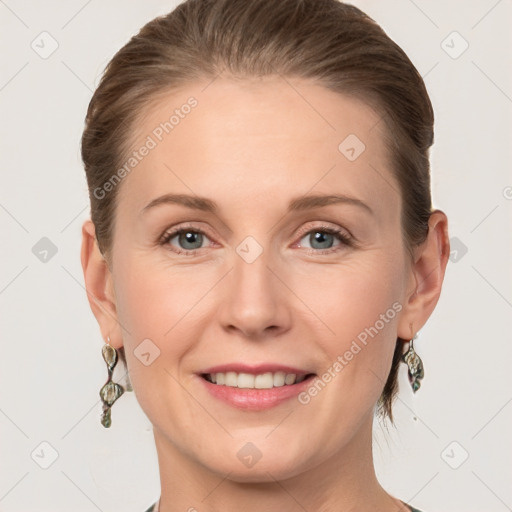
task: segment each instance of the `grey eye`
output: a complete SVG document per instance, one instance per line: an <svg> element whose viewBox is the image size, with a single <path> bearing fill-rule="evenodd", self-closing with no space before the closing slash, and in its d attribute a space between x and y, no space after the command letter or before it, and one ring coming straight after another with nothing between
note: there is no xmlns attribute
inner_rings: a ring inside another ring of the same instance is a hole
<svg viewBox="0 0 512 512"><path fill-rule="evenodd" d="M188 250L192 250L197 249L202 247L203 241L203 234L195 231L189 230L182 230L174 235L169 241L169 244L174 238L178 238L179 245L181 249Z"/></svg>
<svg viewBox="0 0 512 512"><path fill-rule="evenodd" d="M307 239L311 244L311 248L316 249L327 249L331 248L336 237L335 235L326 231L316 229L305 235L301 240L301 246L302 244L302 240Z"/></svg>

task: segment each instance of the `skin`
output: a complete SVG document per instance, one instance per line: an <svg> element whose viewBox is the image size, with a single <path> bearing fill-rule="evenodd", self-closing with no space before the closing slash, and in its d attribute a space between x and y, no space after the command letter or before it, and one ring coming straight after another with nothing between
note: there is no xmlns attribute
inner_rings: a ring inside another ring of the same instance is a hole
<svg viewBox="0 0 512 512"><path fill-rule="evenodd" d="M365 104L306 81L274 77L256 80L224 78L190 85L160 97L143 114L132 137L134 149L141 147L148 134L193 95L199 104L121 181L111 258L105 261L98 248L91 220L83 223L82 263L89 300L103 335L116 349L124 345L131 382L138 401L153 425L161 476L161 512L195 509L202 512L226 510L262 511L397 511L406 509L381 487L375 476L371 449L374 408L388 375L397 336L408 340L426 323L439 298L449 252L446 214L437 209L430 217L428 238L410 258L400 234L401 202L399 188L389 166L379 116ZM360 334L398 301L402 308L306 406L294 398L266 411L241 411L217 400L208 393L196 373L209 366L230 362L253 364L272 362L292 365L322 375ZM289 200L312 193L343 194L362 200L374 213L353 204L335 204L287 214ZM219 205L216 214L167 203L140 213L151 200L168 192L208 197ZM177 254L194 246L176 237L162 245L157 242L164 232L190 222L184 229L205 231L201 247L193 254ZM349 134L355 134L367 147L352 163L337 148ZM147 337L160 349L160 355L147 367L133 353ZM252 236L264 251L249 264L235 250L247 236ZM328 234L323 246L313 236L323 226L338 228L358 241L351 246ZM263 455L255 465L247 468L236 455L247 442L253 443Z"/></svg>

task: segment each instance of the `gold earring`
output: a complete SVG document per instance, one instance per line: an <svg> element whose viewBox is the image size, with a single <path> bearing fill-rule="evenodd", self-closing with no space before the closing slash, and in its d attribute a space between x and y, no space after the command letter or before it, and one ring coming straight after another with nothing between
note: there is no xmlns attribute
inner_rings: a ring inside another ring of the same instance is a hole
<svg viewBox="0 0 512 512"><path fill-rule="evenodd" d="M111 425L111 407L114 403L124 392L123 387L112 381L113 370L118 360L118 356L117 351L114 347L110 345L110 336L108 336L108 341L102 348L102 354L108 369L108 378L106 383L101 389L99 393L103 404L103 411L101 419L101 423L105 428L109 428Z"/></svg>
<svg viewBox="0 0 512 512"><path fill-rule="evenodd" d="M413 340L417 338L417 335L414 335L410 342L409 348L406 353L402 356L402 360L407 364L408 370L408 378L414 393L420 388L421 384L421 380L424 376L424 370L423 363L421 359L414 349Z"/></svg>

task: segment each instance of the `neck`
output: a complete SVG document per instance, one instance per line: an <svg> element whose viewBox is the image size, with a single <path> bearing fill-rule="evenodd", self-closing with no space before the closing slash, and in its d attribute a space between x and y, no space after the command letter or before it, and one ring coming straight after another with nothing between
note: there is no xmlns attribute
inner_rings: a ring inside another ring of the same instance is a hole
<svg viewBox="0 0 512 512"><path fill-rule="evenodd" d="M390 495L381 487L375 475L372 452L372 415L366 419L361 428L346 446L321 464L295 476L279 481L268 474L258 482L239 482L231 480L228 475L216 473L180 451L158 429L154 430L160 472L161 490L158 512L219 512L227 510L242 510L246 512L304 512L304 510L349 512L353 511L364 512L410 512L403 503Z"/></svg>

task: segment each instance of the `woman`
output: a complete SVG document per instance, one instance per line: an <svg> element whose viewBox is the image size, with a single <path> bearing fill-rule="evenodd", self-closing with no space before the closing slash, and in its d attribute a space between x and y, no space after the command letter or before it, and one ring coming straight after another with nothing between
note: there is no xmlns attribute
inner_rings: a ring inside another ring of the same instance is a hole
<svg viewBox="0 0 512 512"><path fill-rule="evenodd" d="M105 341L103 355L108 367L108 382L99 393L104 403L103 426L111 425L111 407L125 389L111 378L118 357L126 363L137 400L153 425L160 470L161 496L148 511L307 510L416 511L383 489L375 476L372 455L372 424L376 412L391 419L400 361L407 365L413 392L419 388L424 371L411 340L429 318L440 296L449 250L446 215L431 205L428 151L433 141L433 110L422 79L403 51L372 20L355 7L331 0L189 0L169 14L147 23L111 60L89 106L81 147L91 199L91 219L84 222L81 258L89 300Z"/></svg>

